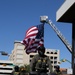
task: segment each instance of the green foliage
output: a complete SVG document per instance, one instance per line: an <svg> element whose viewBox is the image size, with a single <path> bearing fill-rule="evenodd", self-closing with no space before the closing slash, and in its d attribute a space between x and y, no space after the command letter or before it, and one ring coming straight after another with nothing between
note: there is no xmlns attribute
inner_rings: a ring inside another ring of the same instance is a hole
<svg viewBox="0 0 75 75"><path fill-rule="evenodd" d="M26 72L30 72L30 65L25 65Z"/></svg>
<svg viewBox="0 0 75 75"><path fill-rule="evenodd" d="M24 72L22 71L29 73L30 71L30 65L25 64L24 66L20 66L20 71L21 71Z"/></svg>

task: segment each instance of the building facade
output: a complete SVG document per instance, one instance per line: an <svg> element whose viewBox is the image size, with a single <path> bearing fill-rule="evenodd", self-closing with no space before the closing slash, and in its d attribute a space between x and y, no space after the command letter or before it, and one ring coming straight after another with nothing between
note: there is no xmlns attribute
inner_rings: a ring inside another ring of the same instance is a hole
<svg viewBox="0 0 75 75"><path fill-rule="evenodd" d="M0 60L0 75L11 75L11 73L12 73L14 68L13 65L13 61L4 60Z"/></svg>
<svg viewBox="0 0 75 75"><path fill-rule="evenodd" d="M20 41L15 41L14 44L14 49L13 49L9 59L12 60L15 65L21 65L26 64L30 64L31 60L33 57L33 56L37 54L38 53L29 53L31 54L27 55L24 49L24 45L21 44ZM46 49L45 55L46 54L48 57L49 55L49 58L51 61L53 68L54 69L57 64L58 66L58 63L60 60L59 61L60 57L59 59L60 55L60 51L55 49Z"/></svg>
<svg viewBox="0 0 75 75"><path fill-rule="evenodd" d="M12 52L9 57L9 60L12 60L14 64L15 65L28 64L29 64L29 58L28 60L29 57L26 53L24 49L24 45L22 45L19 41L15 41L14 44L14 50L13 48Z"/></svg>

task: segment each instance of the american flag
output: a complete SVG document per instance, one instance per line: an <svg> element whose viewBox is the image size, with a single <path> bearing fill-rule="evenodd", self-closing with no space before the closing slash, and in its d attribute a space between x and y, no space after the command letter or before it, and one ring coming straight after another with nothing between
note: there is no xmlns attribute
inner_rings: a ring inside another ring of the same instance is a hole
<svg viewBox="0 0 75 75"><path fill-rule="evenodd" d="M25 49L27 54L32 53L32 52L35 53L37 52L37 48L43 45L44 45L44 24L39 24L41 25L34 26L30 28L26 31L26 34L25 38L22 42L23 45L25 45Z"/></svg>

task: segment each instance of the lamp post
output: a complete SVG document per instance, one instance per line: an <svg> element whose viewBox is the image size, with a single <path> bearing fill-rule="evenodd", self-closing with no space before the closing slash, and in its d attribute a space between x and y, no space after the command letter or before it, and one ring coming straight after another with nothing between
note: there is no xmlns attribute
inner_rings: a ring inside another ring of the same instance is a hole
<svg viewBox="0 0 75 75"><path fill-rule="evenodd" d="M68 63L72 64L69 60L65 59L61 59L60 62L57 63L61 64L63 62L70 62Z"/></svg>
<svg viewBox="0 0 75 75"><path fill-rule="evenodd" d="M10 55L8 53L4 51L0 51L1 55L8 56Z"/></svg>

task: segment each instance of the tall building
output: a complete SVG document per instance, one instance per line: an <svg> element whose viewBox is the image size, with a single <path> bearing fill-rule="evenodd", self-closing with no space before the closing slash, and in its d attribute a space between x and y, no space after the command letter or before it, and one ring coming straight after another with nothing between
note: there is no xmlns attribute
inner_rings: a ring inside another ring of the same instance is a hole
<svg viewBox="0 0 75 75"><path fill-rule="evenodd" d="M23 64L21 65L25 64L29 64L30 63L32 58L34 58L32 57L38 53L29 53L31 54L27 55L24 49L24 45L21 44L20 41L15 41L14 44L14 49L13 49L9 59L12 60L15 65L19 65ZM58 62L61 60L59 60L60 58L59 59L60 55L60 51L55 49L46 49L45 55L46 54L48 57L49 55L49 58L51 61L53 68L54 69L57 64L58 66Z"/></svg>
<svg viewBox="0 0 75 75"><path fill-rule="evenodd" d="M60 51L56 49L46 49L46 53L45 54L50 57L49 58L51 61L52 67L53 65L53 71L54 69L58 64L59 66L60 56Z"/></svg>
<svg viewBox="0 0 75 75"><path fill-rule="evenodd" d="M29 64L29 58L28 60L29 56L30 55L27 55L24 49L24 45L22 45L19 41L15 41L14 44L14 50L13 48L12 52L9 57L9 60L12 60L14 64L15 65L28 64Z"/></svg>

